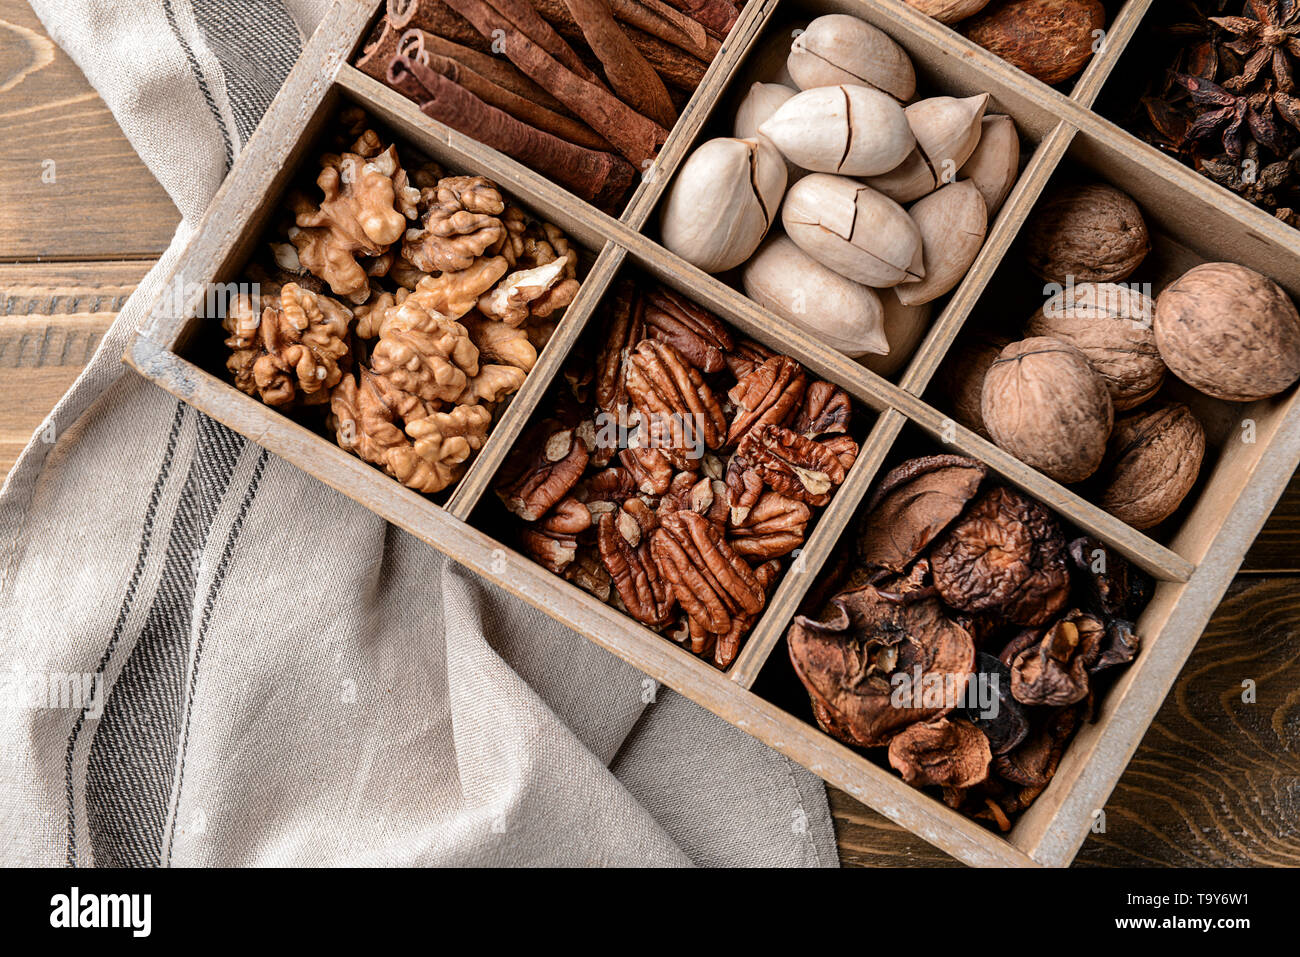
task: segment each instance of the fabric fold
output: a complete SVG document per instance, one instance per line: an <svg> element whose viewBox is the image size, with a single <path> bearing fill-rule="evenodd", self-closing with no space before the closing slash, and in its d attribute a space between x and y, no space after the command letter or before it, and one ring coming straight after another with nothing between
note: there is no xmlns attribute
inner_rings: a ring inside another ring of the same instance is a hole
<svg viewBox="0 0 1300 957"><path fill-rule="evenodd" d="M0 493L0 716L0 858L5 865L637 865L834 863L834 840L823 788L813 776L369 512L123 368L119 359L206 206L326 4L309 0L122 0L34 0L37 15L88 76L185 218L171 246L118 316L92 361L22 455Z"/></svg>

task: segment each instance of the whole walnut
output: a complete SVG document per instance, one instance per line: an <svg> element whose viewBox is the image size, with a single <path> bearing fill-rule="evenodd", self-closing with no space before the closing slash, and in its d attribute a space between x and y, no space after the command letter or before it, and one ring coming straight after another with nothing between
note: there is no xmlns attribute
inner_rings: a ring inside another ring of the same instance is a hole
<svg viewBox="0 0 1300 957"><path fill-rule="evenodd" d="M1166 367L1157 348L1152 327L1155 306L1148 296L1133 288L1107 283L1083 283L1055 295L1029 320L1024 333L1030 337L1047 336L1071 343L1083 352L1106 384L1116 411L1127 410L1141 404L1156 394L1164 380Z"/></svg>
<svg viewBox="0 0 1300 957"><path fill-rule="evenodd" d="M1107 511L1136 528L1147 529L1159 524L1176 511L1197 480L1206 447L1205 431L1188 407L1180 403L1161 403L1155 406L1136 410L1116 419L1103 476L1105 490L1098 504Z"/></svg>
<svg viewBox="0 0 1300 957"><path fill-rule="evenodd" d="M964 30L967 37L1025 72L1050 85L1058 84L1078 74L1093 55L1097 31L1104 30L1106 12L1100 0L1007 0L987 6L981 14L968 21Z"/></svg>
<svg viewBox="0 0 1300 957"><path fill-rule="evenodd" d="M1093 370L1085 354L1075 346L1054 338L1036 337L1013 343L1004 349L988 371L983 385L981 408L986 427L996 444L1063 484L1078 482L1090 477L1102 463L1115 414L1106 384Z"/></svg>
<svg viewBox="0 0 1300 957"><path fill-rule="evenodd" d="M1158 298L1155 319L1155 341L1165 362L1178 378L1210 396L1229 401L1246 402L1272 396L1290 387L1300 376L1300 315L1284 290L1270 279L1246 267L1229 263L1206 263L1191 270L1166 288Z"/></svg>
<svg viewBox="0 0 1300 957"><path fill-rule="evenodd" d="M1074 282L1118 282L1130 276L1145 258L1150 248L1150 238L1140 209L1128 195L1108 185L1091 184L1062 188L1044 198L1031 215L1025 229L1025 250L1029 267L1041 278L1065 287L1072 278Z"/></svg>
<svg viewBox="0 0 1300 957"><path fill-rule="evenodd" d="M949 408L955 420L985 438L990 438L981 411L983 384L988 370L1011 340L1004 337L981 337L969 341L958 347L946 361L940 376L949 399Z"/></svg>

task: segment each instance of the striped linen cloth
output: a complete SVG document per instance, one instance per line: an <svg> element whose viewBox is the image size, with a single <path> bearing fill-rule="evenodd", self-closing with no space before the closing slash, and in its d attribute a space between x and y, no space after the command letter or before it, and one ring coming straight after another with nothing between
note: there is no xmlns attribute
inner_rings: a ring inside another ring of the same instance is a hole
<svg viewBox="0 0 1300 957"><path fill-rule="evenodd" d="M32 0L46 28L81 67L184 216L173 243L107 334L95 358L25 450L0 494L0 864L92 866L245 865L836 865L837 853L823 785L806 771L451 562L420 542L128 371L118 361L164 270L174 260L326 7L314 0Z"/></svg>

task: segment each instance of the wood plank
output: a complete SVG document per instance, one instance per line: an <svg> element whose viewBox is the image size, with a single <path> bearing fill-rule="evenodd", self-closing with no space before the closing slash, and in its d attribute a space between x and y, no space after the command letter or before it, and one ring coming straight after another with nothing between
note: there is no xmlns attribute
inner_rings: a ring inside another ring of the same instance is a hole
<svg viewBox="0 0 1300 957"><path fill-rule="evenodd" d="M1300 577L1281 577L1264 580L1238 579L1207 629L1105 808L1104 833L1090 835L1076 859L1079 866L1300 866L1300 838L1295 825L1295 802L1300 784L1300 766L1293 746L1300 680L1300 607L1295 603ZM829 791L842 862L847 866L950 866L955 861L840 791ZM1243 680L1256 682L1256 704L1242 702Z"/></svg>
<svg viewBox="0 0 1300 957"><path fill-rule="evenodd" d="M180 218L177 209L134 151L107 108L69 57L48 38L38 19L24 0L0 0L0 143L0 197L0 260L50 260L123 259L157 257L166 248Z"/></svg>
<svg viewBox="0 0 1300 957"><path fill-rule="evenodd" d="M1141 747L1106 806L1105 833L1091 835L1077 858L1080 865L1271 866L1300 866L1300 835L1296 828L1296 802L1300 792L1300 759L1295 748L1295 728L1300 710L1300 608L1295 604L1300 578L1280 578L1259 582L1236 582L1145 737ZM1242 701L1243 681L1255 682L1256 703Z"/></svg>
<svg viewBox="0 0 1300 957"><path fill-rule="evenodd" d="M1247 555L1241 571L1256 573L1273 573L1281 571L1300 573L1300 473L1293 478L1267 523Z"/></svg>
<svg viewBox="0 0 1300 957"><path fill-rule="evenodd" d="M74 263L51 265L0 264L0 383L6 399L0 409L0 482L5 476L30 437L91 358L106 329L152 263L144 260L106 263Z"/></svg>

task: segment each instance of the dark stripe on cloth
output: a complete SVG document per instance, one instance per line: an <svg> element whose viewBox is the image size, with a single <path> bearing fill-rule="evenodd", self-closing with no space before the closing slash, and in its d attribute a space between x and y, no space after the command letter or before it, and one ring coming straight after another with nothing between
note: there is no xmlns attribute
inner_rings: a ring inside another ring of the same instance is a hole
<svg viewBox="0 0 1300 957"><path fill-rule="evenodd" d="M216 120L224 141L226 166L227 173L234 163L234 148L232 138L201 69L194 52L177 24L172 0L162 0L163 8L170 28L183 49L197 83L212 114Z"/></svg>
<svg viewBox="0 0 1300 957"><path fill-rule="evenodd" d="M206 599L200 621L190 676L184 726L184 735L180 750L180 764L176 791L178 809L181 791L184 785L184 776L190 731L190 720L196 693L197 680L205 639L213 610L246 518L259 488L266 464L269 460L269 453L263 448L255 465L253 476L226 541ZM169 864L175 824L173 820L167 843Z"/></svg>
<svg viewBox="0 0 1300 957"><path fill-rule="evenodd" d="M197 412L198 440L173 519L159 585L139 636L110 692L90 749L86 780L87 827L97 866L135 867L159 865L169 804L176 771L186 674L190 659L197 572L207 540L245 440L205 415Z"/></svg>
<svg viewBox="0 0 1300 957"><path fill-rule="evenodd" d="M146 510L136 562L108 644L97 666L96 675L102 675L119 641L133 604L136 592L150 549L157 507L171 470L181 427L187 407L178 400L166 443L163 461L152 489ZM75 810L73 776L73 758L78 739L84 725L85 715L84 710L77 718L65 752L65 790L67 802L68 866L77 866L77 853L75 830Z"/></svg>
<svg viewBox="0 0 1300 957"><path fill-rule="evenodd" d="M226 89L242 141L248 141L265 111L280 88L301 51L301 39L296 25L280 0L190 0L195 18L210 48L219 61L225 77Z"/></svg>

